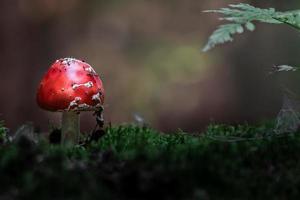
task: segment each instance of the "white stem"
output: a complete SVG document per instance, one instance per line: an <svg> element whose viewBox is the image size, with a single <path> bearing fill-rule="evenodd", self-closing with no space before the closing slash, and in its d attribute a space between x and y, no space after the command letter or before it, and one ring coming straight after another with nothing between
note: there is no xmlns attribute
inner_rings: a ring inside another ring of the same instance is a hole
<svg viewBox="0 0 300 200"><path fill-rule="evenodd" d="M62 117L62 135L61 140L62 144L78 144L79 140L80 127L79 118L79 114L75 112L69 111L70 112L65 111L67 112L63 112Z"/></svg>

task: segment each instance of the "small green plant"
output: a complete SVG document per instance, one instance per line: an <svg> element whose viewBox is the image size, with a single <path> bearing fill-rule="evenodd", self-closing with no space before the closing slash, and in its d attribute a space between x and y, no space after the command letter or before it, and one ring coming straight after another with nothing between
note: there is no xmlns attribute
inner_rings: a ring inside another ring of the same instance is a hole
<svg viewBox="0 0 300 200"><path fill-rule="evenodd" d="M252 6L248 4L241 3L239 4L232 4L227 8L223 8L215 10L208 10L203 12L218 13L224 15L220 20L229 22L229 23L221 25L217 28L209 38L207 43L203 49L204 52L209 51L217 45L232 41L235 34L242 34L245 30L254 31L255 29L255 22L260 22L274 24L285 24L290 26L300 31L300 10L296 10L283 12L277 11L273 8L263 9Z"/></svg>
<svg viewBox="0 0 300 200"><path fill-rule="evenodd" d="M7 137L7 128L5 128L4 123L3 121L0 121L0 143L2 143L6 141Z"/></svg>

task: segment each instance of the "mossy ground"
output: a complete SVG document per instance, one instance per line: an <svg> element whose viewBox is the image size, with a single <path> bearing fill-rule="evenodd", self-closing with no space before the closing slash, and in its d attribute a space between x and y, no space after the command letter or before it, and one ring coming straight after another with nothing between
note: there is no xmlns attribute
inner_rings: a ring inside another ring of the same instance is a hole
<svg viewBox="0 0 300 200"><path fill-rule="evenodd" d="M86 147L79 147L65 148L58 145L50 145L45 142L34 143L25 137L20 137L16 141L4 143L0 146L0 199L125 199L268 199L298 199L300 195L300 135L296 133L292 134L276 135L272 132L272 125L255 126L243 125L237 126L213 125L209 127L205 133L195 136L180 132L172 134L163 134L149 128L143 128L131 125L108 128L107 133L101 140Z"/></svg>

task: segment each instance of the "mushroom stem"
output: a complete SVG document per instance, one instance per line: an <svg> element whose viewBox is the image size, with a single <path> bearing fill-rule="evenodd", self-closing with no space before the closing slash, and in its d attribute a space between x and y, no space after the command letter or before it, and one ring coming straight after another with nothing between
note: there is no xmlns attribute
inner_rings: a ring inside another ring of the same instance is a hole
<svg viewBox="0 0 300 200"><path fill-rule="evenodd" d="M62 132L61 143L64 144L68 143L73 144L78 144L79 142L80 125L79 120L79 114L76 112L69 111L65 111L62 115Z"/></svg>

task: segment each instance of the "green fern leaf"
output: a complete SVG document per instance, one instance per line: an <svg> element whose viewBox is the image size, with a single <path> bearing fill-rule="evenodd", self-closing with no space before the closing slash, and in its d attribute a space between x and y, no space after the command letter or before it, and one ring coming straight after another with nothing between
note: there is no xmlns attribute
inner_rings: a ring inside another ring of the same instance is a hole
<svg viewBox="0 0 300 200"><path fill-rule="evenodd" d="M213 33L210 37L208 42L204 48L203 49L204 53L205 52L211 49L217 45L220 44L233 41L233 39L232 35L238 33L242 33L244 30L243 26L240 24L227 24L219 26L219 28L213 32Z"/></svg>
<svg viewBox="0 0 300 200"><path fill-rule="evenodd" d="M288 25L293 26L291 27L298 29L296 30L300 30L300 10L296 10L298 11L294 11L279 13L275 16L274 15L274 19L276 19L276 20Z"/></svg>
<svg viewBox="0 0 300 200"><path fill-rule="evenodd" d="M286 24L300 30L300 10L291 11L285 12L277 12L274 8L270 8L266 9L257 8L248 4L239 3L241 4L232 4L227 8L223 8L216 10L209 10L203 12L218 13L223 15L223 17L219 19L221 20L230 22L228 24L220 25L213 33L209 38L207 43L203 49L204 52L210 50L219 44L233 41L233 36L239 33L243 33L245 29L251 31L255 31L255 26L253 22L260 22L274 24Z"/></svg>

